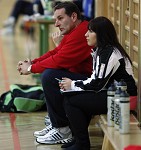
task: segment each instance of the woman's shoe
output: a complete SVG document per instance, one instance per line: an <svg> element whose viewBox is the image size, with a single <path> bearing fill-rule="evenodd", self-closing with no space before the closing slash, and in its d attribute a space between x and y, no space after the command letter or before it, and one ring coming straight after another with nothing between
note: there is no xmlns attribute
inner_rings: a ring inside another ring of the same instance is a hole
<svg viewBox="0 0 141 150"><path fill-rule="evenodd" d="M62 150L90 150L90 148L88 147L82 147L76 144L73 144L73 145Z"/></svg>
<svg viewBox="0 0 141 150"><path fill-rule="evenodd" d="M75 144L75 139L72 139L72 141L68 143L63 144L61 147L62 148L67 148Z"/></svg>

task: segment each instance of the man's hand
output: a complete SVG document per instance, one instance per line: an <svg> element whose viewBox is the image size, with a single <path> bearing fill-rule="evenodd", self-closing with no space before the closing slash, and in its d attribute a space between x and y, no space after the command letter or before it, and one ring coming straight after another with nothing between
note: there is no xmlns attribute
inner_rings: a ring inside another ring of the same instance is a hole
<svg viewBox="0 0 141 150"><path fill-rule="evenodd" d="M57 46L58 46L63 38L63 34L62 36L59 31L58 32L52 33L52 39L56 47Z"/></svg>
<svg viewBox="0 0 141 150"><path fill-rule="evenodd" d="M31 73L29 71L28 73L28 68L31 64L31 60L29 59L27 59L23 61L19 61L17 67L18 72L19 70L20 75L27 75Z"/></svg>
<svg viewBox="0 0 141 150"><path fill-rule="evenodd" d="M71 84L72 80L68 78L62 78L61 82L59 82L59 85L62 90L66 91L67 90L71 90Z"/></svg>

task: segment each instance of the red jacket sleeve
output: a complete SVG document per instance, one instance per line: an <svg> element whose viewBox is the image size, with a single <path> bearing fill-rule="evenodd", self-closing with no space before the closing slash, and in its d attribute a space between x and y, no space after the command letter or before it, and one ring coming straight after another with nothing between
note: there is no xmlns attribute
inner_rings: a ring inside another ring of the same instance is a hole
<svg viewBox="0 0 141 150"><path fill-rule="evenodd" d="M51 68L62 69L64 68L69 70L74 67L86 60L90 55L91 47L88 46L86 41L85 34L87 31L87 21L83 22L77 27L68 35L66 35L60 45L52 51L50 51L39 58L34 60L33 59L32 72L35 73L39 73L43 72L46 68Z"/></svg>

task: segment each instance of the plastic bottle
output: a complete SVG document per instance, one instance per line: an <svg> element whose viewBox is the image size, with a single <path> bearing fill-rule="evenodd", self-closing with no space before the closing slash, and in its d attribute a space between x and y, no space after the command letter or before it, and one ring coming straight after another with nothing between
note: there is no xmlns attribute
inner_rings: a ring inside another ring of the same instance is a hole
<svg viewBox="0 0 141 150"><path fill-rule="evenodd" d="M38 14L39 10L38 11L39 7L38 9L38 4L33 4L33 10L34 14Z"/></svg>
<svg viewBox="0 0 141 150"><path fill-rule="evenodd" d="M120 99L120 95L122 91L121 92L121 88L117 88L117 90L115 91L115 95L114 99L115 97L114 102L114 128L117 130L119 130L120 116L119 117L120 113L119 110L120 112L119 108L120 109L119 105Z"/></svg>
<svg viewBox="0 0 141 150"><path fill-rule="evenodd" d="M53 4L52 0L45 0L45 6L44 15L50 17L48 16L52 16L53 12L52 6Z"/></svg>
<svg viewBox="0 0 141 150"><path fill-rule="evenodd" d="M120 95L120 104L119 102L120 108L120 122L119 131L121 134L125 134L129 133L130 127L130 104L129 95L126 91L122 91Z"/></svg>
<svg viewBox="0 0 141 150"><path fill-rule="evenodd" d="M118 82L116 86L117 88L121 88L122 92L123 91L127 90L127 85L125 81L123 80L125 79L121 79L120 82Z"/></svg>
<svg viewBox="0 0 141 150"><path fill-rule="evenodd" d="M33 12L34 12L33 16L34 18L32 19L36 19L42 15L39 13L39 8L38 4L33 4Z"/></svg>
<svg viewBox="0 0 141 150"><path fill-rule="evenodd" d="M108 88L107 95L107 106L108 110L107 115L107 125L110 126L114 126L114 97L116 89L115 85L114 84L110 84L112 85Z"/></svg>

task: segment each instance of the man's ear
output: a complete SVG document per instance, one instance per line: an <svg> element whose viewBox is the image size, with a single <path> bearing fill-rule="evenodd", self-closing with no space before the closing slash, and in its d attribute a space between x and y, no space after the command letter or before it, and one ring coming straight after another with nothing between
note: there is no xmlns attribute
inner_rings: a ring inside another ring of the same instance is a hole
<svg viewBox="0 0 141 150"><path fill-rule="evenodd" d="M75 21L77 20L77 15L74 11L71 16L72 20Z"/></svg>

